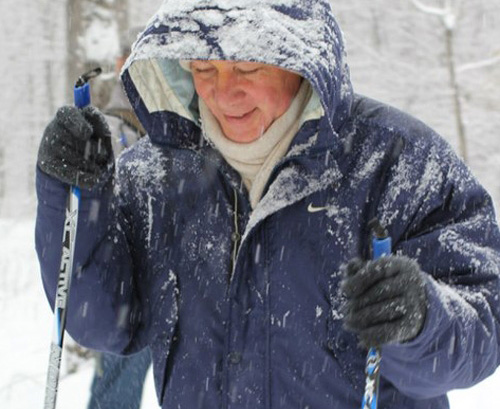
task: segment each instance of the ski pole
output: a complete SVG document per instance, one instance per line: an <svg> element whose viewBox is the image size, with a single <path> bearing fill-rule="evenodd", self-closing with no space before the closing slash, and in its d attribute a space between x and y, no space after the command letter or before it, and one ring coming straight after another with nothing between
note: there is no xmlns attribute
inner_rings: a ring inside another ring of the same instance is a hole
<svg viewBox="0 0 500 409"><path fill-rule="evenodd" d="M80 189L75 186L71 186L66 205L65 218L62 243L62 253L54 307L54 320L53 337L51 342L44 403L44 409L54 409L56 405L60 368L66 319L67 306L71 281L73 270L73 263L80 197ZM78 108L82 108L90 104L90 86L88 81L101 73L101 68L97 68L82 75L75 84L74 91L74 100L75 104Z"/></svg>
<svg viewBox="0 0 500 409"><path fill-rule="evenodd" d="M380 370L381 358L382 358L380 348L373 347L369 349L365 369L365 391L363 397L361 409L377 409L379 394ZM368 223L372 233L372 258L375 260L391 253L391 239L388 234L387 230L383 227L377 219L374 219Z"/></svg>

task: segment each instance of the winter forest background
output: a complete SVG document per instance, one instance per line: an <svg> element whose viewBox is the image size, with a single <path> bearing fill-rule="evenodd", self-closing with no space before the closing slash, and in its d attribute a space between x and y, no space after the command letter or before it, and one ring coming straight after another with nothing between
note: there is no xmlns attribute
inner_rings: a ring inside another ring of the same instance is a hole
<svg viewBox="0 0 500 409"><path fill-rule="evenodd" d="M101 65L106 73L95 84L95 104L103 105L119 48L119 36L131 27L143 26L160 4L161 0L0 0L0 318L2 325L0 387L0 406L15 409L35 405L41 407L50 339L51 317L43 297L33 245L33 222L35 211L34 173L38 144L44 128L59 106L71 102L73 84L84 68ZM353 84L356 91L391 104L418 117L438 131L458 151L492 195L498 210L500 206L500 47L500 0L331 0L346 37ZM452 408L478 408L498 401L494 396L500 386L500 374L494 376L472 390L452 394ZM85 400L91 371L89 366L86 381L79 381L69 389ZM154 398L147 397L148 407L154 407ZM26 309L22 314L19 305Z"/></svg>

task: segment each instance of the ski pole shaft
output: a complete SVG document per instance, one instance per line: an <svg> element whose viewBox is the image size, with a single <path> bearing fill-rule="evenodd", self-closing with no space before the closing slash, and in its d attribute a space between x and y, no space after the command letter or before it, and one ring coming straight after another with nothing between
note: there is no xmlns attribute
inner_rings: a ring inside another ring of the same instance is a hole
<svg viewBox="0 0 500 409"><path fill-rule="evenodd" d="M79 189L72 187L67 201L63 235L63 240L61 261L55 301L54 310L54 324L52 342L51 341L46 387L44 409L54 409L56 405L60 368L66 319L67 304L73 268L74 248L77 224L79 204Z"/></svg>
<svg viewBox="0 0 500 409"><path fill-rule="evenodd" d="M373 347L369 349L365 369L366 380L365 381L365 389L363 397L361 409L377 409L379 394L380 366L382 357L380 348ZM373 233L372 242L372 258L377 259L391 253L391 239L388 235L387 231L382 227L378 220L375 219L370 222L371 229Z"/></svg>
<svg viewBox="0 0 500 409"><path fill-rule="evenodd" d="M54 323L53 334L50 351L46 385L44 405L44 409L54 409L56 405L59 378L67 309L69 294L73 272L73 265L80 196L80 189L75 186L71 186L66 205L65 218L63 231L61 260L56 292L54 311ZM74 100L77 107L82 108L90 104L90 87L87 81L101 72L100 67L81 76L74 87Z"/></svg>

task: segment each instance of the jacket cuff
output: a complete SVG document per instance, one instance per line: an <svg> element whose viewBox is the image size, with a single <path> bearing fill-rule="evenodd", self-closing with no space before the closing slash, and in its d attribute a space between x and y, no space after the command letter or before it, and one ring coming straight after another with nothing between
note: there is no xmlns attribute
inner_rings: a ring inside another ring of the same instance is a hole
<svg viewBox="0 0 500 409"><path fill-rule="evenodd" d="M48 204L52 207L63 209L65 208L66 199L70 188L69 184L62 182L46 173L37 166L36 169L36 184L38 200L43 203ZM87 199L97 199L102 197L103 190L109 187L109 181L112 177L108 177L105 183L101 184L90 190L81 188L81 197Z"/></svg>
<svg viewBox="0 0 500 409"><path fill-rule="evenodd" d="M427 310L424 324L419 334L412 340L402 343L383 345L383 353L394 359L405 361L413 361L420 358L427 353L432 342L436 340L436 337L440 330L444 319L447 314L446 310L443 305L442 296L443 288L437 282L437 281L428 274L424 273L426 295L427 297Z"/></svg>
<svg viewBox="0 0 500 409"><path fill-rule="evenodd" d="M38 200L39 203L57 210L63 210L66 204L66 200L70 187L70 186L54 178L41 170L38 165L36 168L36 188Z"/></svg>

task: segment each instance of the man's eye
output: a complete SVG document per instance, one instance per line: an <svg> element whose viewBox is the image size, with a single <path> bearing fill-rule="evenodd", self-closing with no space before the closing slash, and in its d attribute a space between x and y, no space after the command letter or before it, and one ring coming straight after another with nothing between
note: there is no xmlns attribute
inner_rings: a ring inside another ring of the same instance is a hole
<svg viewBox="0 0 500 409"><path fill-rule="evenodd" d="M253 63L240 63L235 66L235 70L243 75L256 73L262 69L262 68L261 64Z"/></svg>
<svg viewBox="0 0 500 409"><path fill-rule="evenodd" d="M246 75L249 74L257 73L260 69L259 68L249 69L238 68L237 70L242 74Z"/></svg>
<svg viewBox="0 0 500 409"><path fill-rule="evenodd" d="M193 68L196 73L208 73L213 71L215 69L211 67L198 68L200 67L195 67Z"/></svg>
<svg viewBox="0 0 500 409"><path fill-rule="evenodd" d="M191 63L191 71L194 73L204 74L213 72L216 68L211 64L203 63L197 62L199 63Z"/></svg>

